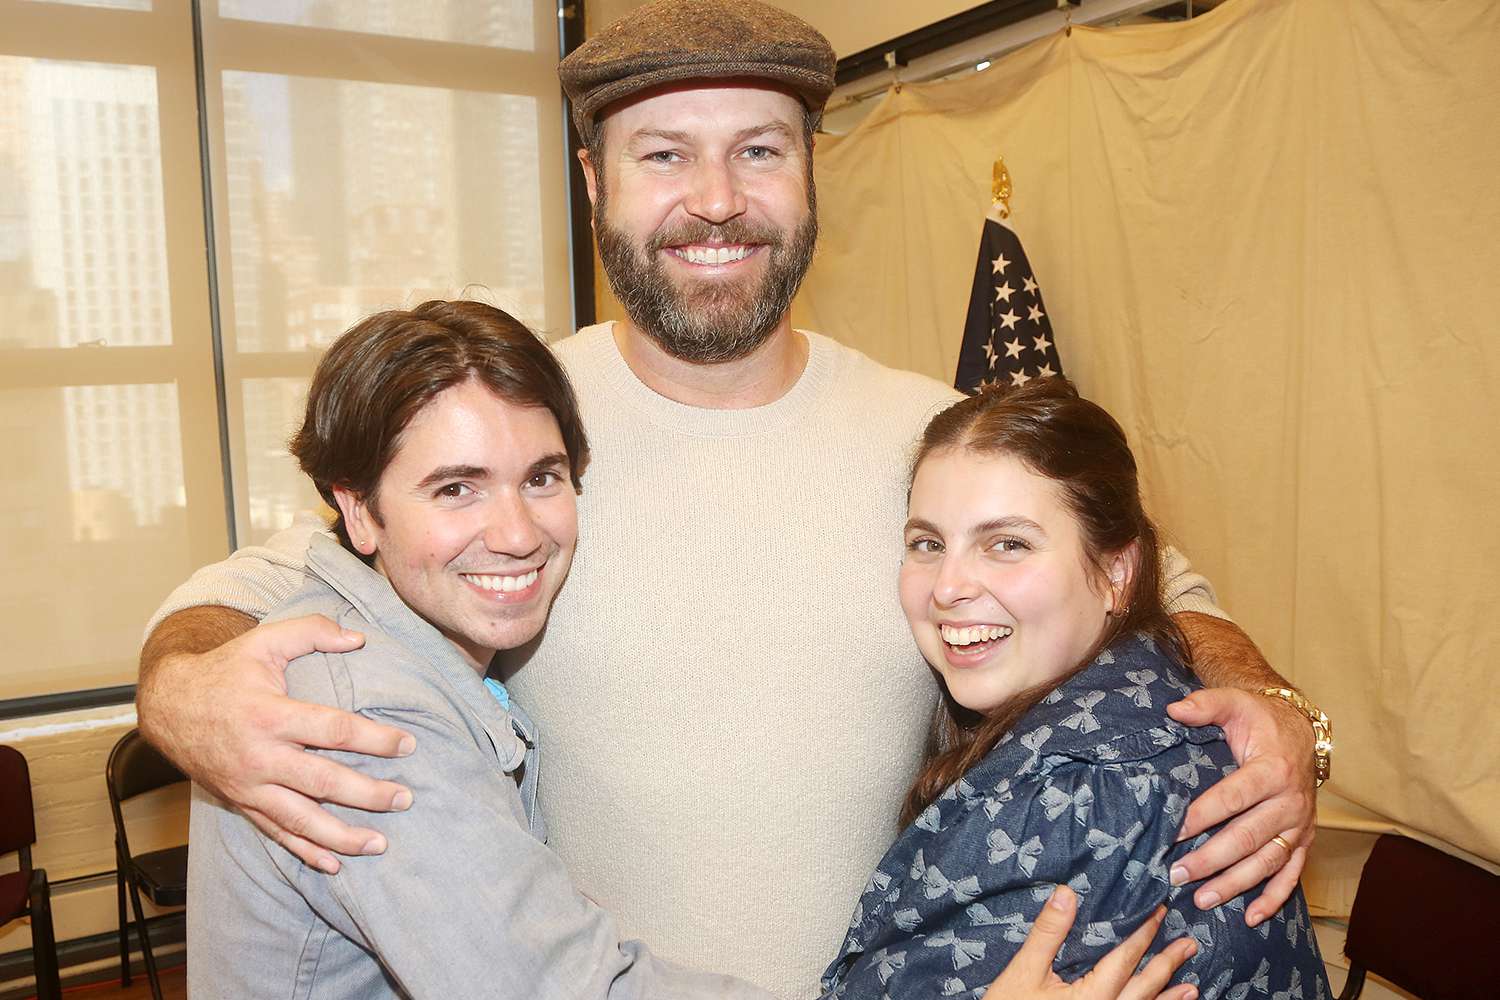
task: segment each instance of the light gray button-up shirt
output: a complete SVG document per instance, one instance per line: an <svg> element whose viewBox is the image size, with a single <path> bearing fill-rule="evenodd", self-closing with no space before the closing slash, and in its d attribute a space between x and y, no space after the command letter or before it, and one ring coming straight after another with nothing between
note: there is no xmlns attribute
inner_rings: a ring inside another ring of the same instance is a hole
<svg viewBox="0 0 1500 1000"><path fill-rule="evenodd" d="M539 765L537 733L518 707L503 708L449 641L401 602L386 580L328 537L318 535L307 550L307 584L268 621L319 613L367 637L361 650L301 657L287 668L288 692L295 698L358 713L405 729L417 739L413 755L395 760L315 750L373 776L402 783L413 790L414 804L405 812L376 814L330 806L342 819L383 832L390 846L383 856L346 858L333 877L306 867L221 802L195 786L191 821L188 920L188 986L192 998L467 998L615 998L766 1000L770 995L730 977L691 971L657 958L639 941L621 941L615 919L575 890L560 860L548 848L534 804Z"/></svg>

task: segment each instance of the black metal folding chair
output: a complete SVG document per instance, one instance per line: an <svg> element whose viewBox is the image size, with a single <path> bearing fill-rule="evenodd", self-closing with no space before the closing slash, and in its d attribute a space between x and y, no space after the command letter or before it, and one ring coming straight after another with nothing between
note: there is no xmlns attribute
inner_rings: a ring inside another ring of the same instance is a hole
<svg viewBox="0 0 1500 1000"><path fill-rule="evenodd" d="M131 730L117 742L109 757L106 776L115 829L115 843L117 862L117 887L122 985L129 985L131 981L125 896L128 889L133 907L137 932L154 1000L162 1000L159 978L141 900L142 893L158 907L186 905L188 846L184 845L135 855L130 852L121 804L136 796L187 780L185 776L150 746L137 730Z"/></svg>

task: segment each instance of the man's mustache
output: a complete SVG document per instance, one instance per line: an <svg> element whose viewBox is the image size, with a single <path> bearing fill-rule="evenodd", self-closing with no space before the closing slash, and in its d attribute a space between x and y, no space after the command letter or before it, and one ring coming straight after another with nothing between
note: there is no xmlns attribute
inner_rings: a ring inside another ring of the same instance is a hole
<svg viewBox="0 0 1500 1000"><path fill-rule="evenodd" d="M774 227L737 219L721 224L714 224L698 221L679 223L668 229L659 230L647 241L646 248L653 253L669 247L696 244L720 244L767 245L777 249L784 241L783 234Z"/></svg>

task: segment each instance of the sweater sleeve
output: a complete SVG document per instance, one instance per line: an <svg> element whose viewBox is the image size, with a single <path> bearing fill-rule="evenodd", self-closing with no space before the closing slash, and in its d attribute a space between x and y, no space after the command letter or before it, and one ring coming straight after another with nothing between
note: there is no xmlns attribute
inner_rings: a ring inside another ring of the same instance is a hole
<svg viewBox="0 0 1500 1000"><path fill-rule="evenodd" d="M1066 980L1077 979L1169 897L1168 871L1173 858L1188 851L1190 844L1173 844L1190 791L1171 775L1157 771L1150 760L1111 765L1077 762L1061 765L1043 778L1015 784L1009 799L990 799L958 817L914 857L883 930L846 976L840 998L934 995L978 997L1015 955L1056 884L1069 884L1079 896L1079 913L1053 967ZM1164 947L1169 935L1161 935L1152 951Z"/></svg>
<svg viewBox="0 0 1500 1000"><path fill-rule="evenodd" d="M1192 569L1186 557L1179 550L1165 545L1161 550L1160 571L1162 594L1168 611L1173 614L1185 611L1197 612L1232 622L1229 615L1217 605L1217 599L1212 585L1206 577Z"/></svg>
<svg viewBox="0 0 1500 1000"><path fill-rule="evenodd" d="M304 581L306 549L313 536L326 528L317 516L311 512L297 515L291 526L274 535L263 545L241 548L227 558L199 569L185 582L172 591L146 624L144 635L148 636L169 615L191 607L206 606L228 607L260 620L298 591Z"/></svg>

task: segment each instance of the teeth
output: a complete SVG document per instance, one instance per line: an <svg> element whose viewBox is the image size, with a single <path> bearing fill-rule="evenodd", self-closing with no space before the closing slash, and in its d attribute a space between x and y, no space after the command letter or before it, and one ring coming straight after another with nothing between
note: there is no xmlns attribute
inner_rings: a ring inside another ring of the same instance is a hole
<svg viewBox="0 0 1500 1000"><path fill-rule="evenodd" d="M751 248L747 246L736 246L734 247L696 247L674 248L672 252L691 263L707 265L721 264L741 260L751 254Z"/></svg>
<svg viewBox="0 0 1500 1000"><path fill-rule="evenodd" d="M535 583L539 574L538 569L519 576L514 576L463 574L466 579L486 590L502 592L512 592L525 589Z"/></svg>
<svg viewBox="0 0 1500 1000"><path fill-rule="evenodd" d="M1007 626L979 625L960 628L944 625L940 627L944 643L955 646L962 646L1004 638L1012 634L1013 629Z"/></svg>

